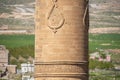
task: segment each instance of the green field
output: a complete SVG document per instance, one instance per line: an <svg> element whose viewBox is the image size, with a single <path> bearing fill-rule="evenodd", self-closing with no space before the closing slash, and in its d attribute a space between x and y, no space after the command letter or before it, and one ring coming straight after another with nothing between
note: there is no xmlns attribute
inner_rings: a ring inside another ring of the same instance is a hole
<svg viewBox="0 0 120 80"><path fill-rule="evenodd" d="M119 71L111 70L99 70L97 71L92 72L91 70L89 80L120 80L120 72Z"/></svg>
<svg viewBox="0 0 120 80"><path fill-rule="evenodd" d="M20 63L26 62L29 57L35 58L34 57L34 37L36 36L32 35L26 35L23 34L19 35L0 35L0 45L5 45L10 52L10 56L16 58L9 61L12 61L9 63L14 64L20 65ZM120 49L120 34L89 34L89 53L97 51L99 51L99 49ZM115 58L114 56L113 59L115 62L113 63L117 63L116 60L116 58L118 62L118 60L114 54ZM24 58L25 59L27 60L19 61L20 56Z"/></svg>
<svg viewBox="0 0 120 80"><path fill-rule="evenodd" d="M5 45L9 51L10 57L10 64L18 65L18 68L20 68L20 64L26 62L30 61L28 60L30 56L31 57L34 58L34 35L25 35L21 34L23 35L0 35L0 45ZM21 58L23 59L20 59Z"/></svg>
<svg viewBox="0 0 120 80"><path fill-rule="evenodd" d="M96 51L98 49L120 49L120 34L89 34L89 51L92 52ZM8 48L18 48L28 46L34 46L34 35L0 35L0 44L3 45L4 45Z"/></svg>
<svg viewBox="0 0 120 80"><path fill-rule="evenodd" d="M89 52L94 52L98 50L96 49L120 49L120 34L89 34Z"/></svg>
<svg viewBox="0 0 120 80"><path fill-rule="evenodd" d="M16 48L26 46L33 45L34 47L34 35L0 35L0 45L4 45L8 48Z"/></svg>
<svg viewBox="0 0 120 80"><path fill-rule="evenodd" d="M89 64L90 74L89 80L120 80L120 71L115 71L114 69L115 65L120 65L120 54L110 53L111 55L111 62L102 62L95 60L90 60ZM120 34L89 34L89 53L95 52L99 52L101 48L102 50L109 49L120 49ZM99 70L94 70L97 69ZM92 71L94 72L91 72Z"/></svg>

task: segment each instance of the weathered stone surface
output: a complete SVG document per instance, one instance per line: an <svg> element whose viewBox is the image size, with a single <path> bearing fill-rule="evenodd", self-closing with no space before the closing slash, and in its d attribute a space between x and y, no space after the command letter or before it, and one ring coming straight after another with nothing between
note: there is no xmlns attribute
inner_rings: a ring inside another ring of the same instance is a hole
<svg viewBox="0 0 120 80"><path fill-rule="evenodd" d="M54 65L56 64L52 65L51 64L47 65L43 64L44 65L40 65L35 68L39 69L35 72L40 73L75 73L80 74L78 73L85 72L83 73L87 72L86 69L87 68L82 65L74 64L76 65L70 64L72 65L58 65L60 64Z"/></svg>
<svg viewBox="0 0 120 80"><path fill-rule="evenodd" d="M35 42L35 76L36 80L88 80L88 24L87 5L87 0L36 0L36 17Z"/></svg>
<svg viewBox="0 0 120 80"><path fill-rule="evenodd" d="M0 45L0 67L7 65L8 65L9 61L8 62L9 52L4 45Z"/></svg>

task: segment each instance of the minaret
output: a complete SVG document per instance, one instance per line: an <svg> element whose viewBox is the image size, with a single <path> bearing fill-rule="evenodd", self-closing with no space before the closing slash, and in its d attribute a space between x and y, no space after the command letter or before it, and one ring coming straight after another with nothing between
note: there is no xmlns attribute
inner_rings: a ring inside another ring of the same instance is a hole
<svg viewBox="0 0 120 80"><path fill-rule="evenodd" d="M88 15L88 1L86 0L36 0L36 11L35 15L36 19L35 36L35 80L88 80L88 28L89 24Z"/></svg>

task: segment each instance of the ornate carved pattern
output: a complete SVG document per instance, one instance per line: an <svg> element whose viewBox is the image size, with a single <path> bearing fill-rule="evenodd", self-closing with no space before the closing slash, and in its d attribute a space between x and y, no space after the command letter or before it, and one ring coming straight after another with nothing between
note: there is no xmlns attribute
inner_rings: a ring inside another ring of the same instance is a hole
<svg viewBox="0 0 120 80"><path fill-rule="evenodd" d="M58 9L57 1L59 0L51 0L53 5L52 6L49 12L48 11L47 19L47 23L49 28L53 30L54 33L56 33L58 29L62 27L64 23L65 20L62 13L61 14L59 7ZM55 20L56 22L58 18L60 18L59 23L55 24ZM56 9L57 11L54 13L54 12ZM54 17L51 15L54 14ZM58 15L60 16L55 16ZM51 18L52 18L52 19L51 20ZM54 19L53 20L53 18L54 18Z"/></svg>
<svg viewBox="0 0 120 80"><path fill-rule="evenodd" d="M37 66L39 70L36 71L39 73L49 73L47 74L52 73L86 73L87 69L86 69L85 65L81 65L75 64L77 65L41 65Z"/></svg>

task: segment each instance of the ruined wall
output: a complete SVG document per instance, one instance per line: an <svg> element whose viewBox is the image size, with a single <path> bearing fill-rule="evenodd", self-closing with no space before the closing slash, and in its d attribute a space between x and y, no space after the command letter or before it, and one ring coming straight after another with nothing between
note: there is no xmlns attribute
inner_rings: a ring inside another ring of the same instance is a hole
<svg viewBox="0 0 120 80"><path fill-rule="evenodd" d="M35 79L38 80L88 80L88 25L88 15L87 1L85 0L36 0L36 19L35 38Z"/></svg>
<svg viewBox="0 0 120 80"><path fill-rule="evenodd" d="M1 45L0 46L0 66L7 65L8 65L9 61L8 60L9 56L9 52L6 48L5 46Z"/></svg>

